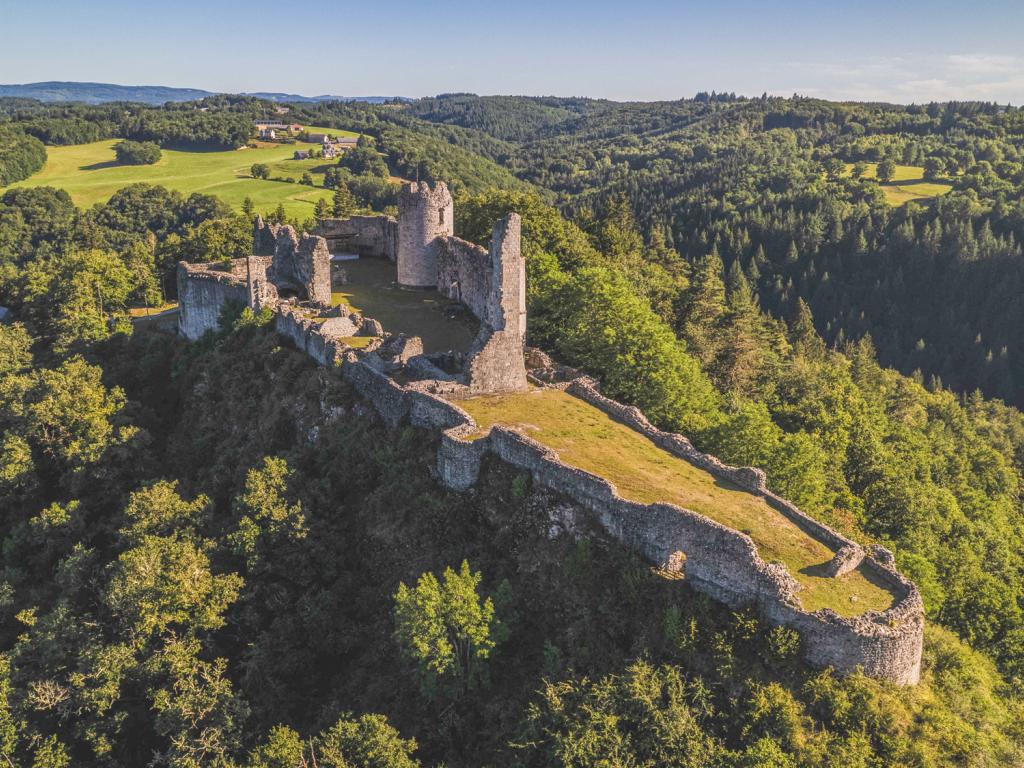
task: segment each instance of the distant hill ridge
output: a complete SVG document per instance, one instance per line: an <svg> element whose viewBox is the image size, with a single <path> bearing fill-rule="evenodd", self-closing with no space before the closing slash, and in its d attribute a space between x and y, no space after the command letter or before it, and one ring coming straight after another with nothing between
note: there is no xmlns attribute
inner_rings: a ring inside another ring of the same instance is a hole
<svg viewBox="0 0 1024 768"><path fill-rule="evenodd" d="M218 94L207 90L146 85L133 86L103 83L63 81L48 81L28 84L0 84L0 97L30 98L45 102L69 101L96 104L114 101L128 101L160 106L167 102L181 102L197 100ZM380 96L352 97L329 95L308 96L271 92L255 92L241 94L279 102L363 101L374 103L380 103L403 97Z"/></svg>

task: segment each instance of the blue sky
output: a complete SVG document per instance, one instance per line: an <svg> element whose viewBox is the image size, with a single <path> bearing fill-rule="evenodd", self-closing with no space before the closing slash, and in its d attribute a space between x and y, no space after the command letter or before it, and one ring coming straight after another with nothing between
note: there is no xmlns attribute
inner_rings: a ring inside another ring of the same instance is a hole
<svg viewBox="0 0 1024 768"><path fill-rule="evenodd" d="M679 98L703 90L733 91L748 95L798 93L826 98L906 102L939 99L980 99L1024 104L1024 0L930 0L759 1L559 0L492 3L487 0L291 1L182 0L151 6L137 0L49 0L44 3L0 0L0 83L71 80L195 87L218 91L283 91L307 94L423 96L444 92L577 95L642 100Z"/></svg>

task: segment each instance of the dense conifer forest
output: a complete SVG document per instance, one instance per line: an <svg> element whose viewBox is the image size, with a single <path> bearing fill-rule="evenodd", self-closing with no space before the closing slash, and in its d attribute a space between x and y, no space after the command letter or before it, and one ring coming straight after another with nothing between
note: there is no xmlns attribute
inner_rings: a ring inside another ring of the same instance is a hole
<svg viewBox="0 0 1024 768"><path fill-rule="evenodd" d="M291 120L365 133L395 176L449 181L457 195L456 234L485 243L493 220L511 209L523 215L531 343L600 378L605 391L730 462L765 467L771 487L859 541L883 543L923 591L928 618L922 684L911 689L808 669L799 662L799 637L664 579L598 531L554 530L546 510L559 501L496 462L471 494L446 493L429 474L436 447L426 432L385 429L344 383L280 341L261 314L226 313L220 331L193 346L130 321L129 310L173 299L173 264L245 255L250 221L215 198L135 184L87 211L55 189L11 189L0 195L0 300L15 316L0 332L0 752L14 766L178 766L982 766L1015 765L1024 757L1024 515L1020 487L1024 456L1020 317L1024 112L987 103L904 107L708 94L677 102L625 104L581 99L482 97L458 94L402 104L292 104ZM220 97L169 107L54 105L0 100L0 170L22 179L42 165L44 145L112 138L209 148L243 144L269 105L253 98ZM344 159L334 177L343 211L390 209L379 174ZM889 166L917 168L943 192L896 204L887 197Z"/></svg>

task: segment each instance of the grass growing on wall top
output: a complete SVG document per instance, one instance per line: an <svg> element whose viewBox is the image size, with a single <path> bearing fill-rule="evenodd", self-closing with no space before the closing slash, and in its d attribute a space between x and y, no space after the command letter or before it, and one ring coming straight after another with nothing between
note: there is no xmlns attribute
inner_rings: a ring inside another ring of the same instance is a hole
<svg viewBox="0 0 1024 768"><path fill-rule="evenodd" d="M828 607L845 616L854 616L869 610L884 610L892 605L894 594L860 568L838 579L819 576L820 568L833 557L833 550L808 534L763 499L722 480L680 458L666 452L644 436L615 420L587 402L557 390L540 389L520 394L475 397L457 402L475 419L482 433L497 423L511 427L555 450L564 462L612 481L622 498L641 503L668 502L699 513L752 537L763 560L782 562L803 587L798 596L804 609L812 611Z"/></svg>

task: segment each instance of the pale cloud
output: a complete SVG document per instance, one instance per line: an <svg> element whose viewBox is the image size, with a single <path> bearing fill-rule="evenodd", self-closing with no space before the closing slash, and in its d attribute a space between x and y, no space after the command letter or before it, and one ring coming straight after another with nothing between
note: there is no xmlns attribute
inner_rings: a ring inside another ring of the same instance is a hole
<svg viewBox="0 0 1024 768"><path fill-rule="evenodd" d="M887 101L900 103L954 100L978 100L1024 104L1024 58L1019 56L987 53L958 53L945 55L874 57L845 62L790 61L783 67L790 75L780 74L780 80L791 80L793 72L800 71L799 77L810 85L796 92L842 100L871 101ZM785 92L784 88L772 88L772 92Z"/></svg>
<svg viewBox="0 0 1024 768"><path fill-rule="evenodd" d="M953 54L946 57L948 62L951 66L964 72L989 74L990 73L1019 72L1024 62L1021 58L1015 56L974 53L976 54Z"/></svg>

